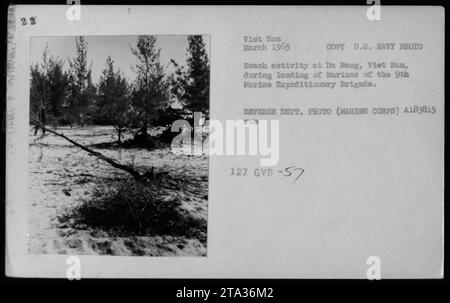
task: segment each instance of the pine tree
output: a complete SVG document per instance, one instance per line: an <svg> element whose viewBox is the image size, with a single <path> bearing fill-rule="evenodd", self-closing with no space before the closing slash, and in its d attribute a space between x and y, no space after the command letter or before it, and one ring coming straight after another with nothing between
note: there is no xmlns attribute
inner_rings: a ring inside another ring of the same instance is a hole
<svg viewBox="0 0 450 303"><path fill-rule="evenodd" d="M69 77L67 73L63 70L64 61L58 58L51 57L49 61L47 73L47 77L49 89L48 104L49 110L52 116L56 119L61 116L61 109L63 104L67 97L69 81Z"/></svg>
<svg viewBox="0 0 450 303"><path fill-rule="evenodd" d="M91 69L87 67L87 43L83 36L75 37L76 51L76 57L72 60L69 61L70 67L70 81L71 85L70 90L70 95L69 108L73 116L72 118L82 126L85 122L91 100L87 90L91 73Z"/></svg>
<svg viewBox="0 0 450 303"><path fill-rule="evenodd" d="M209 62L202 36L198 35L192 35L188 37L187 62L187 68L178 65L172 60L176 67L175 73L173 77L172 88L172 92L175 96L184 106L186 108L192 112L201 112L208 116L209 114L209 83L210 81Z"/></svg>
<svg viewBox="0 0 450 303"><path fill-rule="evenodd" d="M41 123L45 124L47 121L43 118L48 116L56 123L61 114L61 108L67 96L67 92L69 82L67 73L63 70L64 62L62 59L49 56L48 45L44 50L41 64L36 63L31 68L30 97L30 118L35 119L39 119Z"/></svg>
<svg viewBox="0 0 450 303"><path fill-rule="evenodd" d="M96 111L99 118L113 126L116 130L118 134L118 144L121 144L121 135L128 125L129 124L133 114L129 98L129 86L125 78L121 75L120 71L114 72L114 62L109 55L106 61L106 66L101 75L98 88L98 97L96 105Z"/></svg>
<svg viewBox="0 0 450 303"><path fill-rule="evenodd" d="M138 62L132 67L137 76L133 89L133 99L135 107L139 110L139 117L142 121L141 126L142 133L147 134L147 131L153 121L157 119L158 109L165 108L169 101L168 88L169 90L169 83L166 78L164 68L160 62L160 49L156 49L156 37L152 36L139 36L137 43L136 48L131 48L132 53L136 56Z"/></svg>

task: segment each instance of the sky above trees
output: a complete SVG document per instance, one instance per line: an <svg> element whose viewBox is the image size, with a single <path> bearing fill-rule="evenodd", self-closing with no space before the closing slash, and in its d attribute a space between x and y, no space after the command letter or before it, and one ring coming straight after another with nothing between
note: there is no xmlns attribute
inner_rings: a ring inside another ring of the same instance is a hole
<svg viewBox="0 0 450 303"><path fill-rule="evenodd" d="M134 81L136 74L132 71L131 66L137 63L136 58L132 53L130 46L135 47L138 36L85 36L88 45L87 56L87 61L88 67L92 62L92 82L97 85L105 65L107 57L111 55L115 68L120 70L128 80ZM30 60L30 64L33 65L42 61L42 55L47 43L50 56L60 57L66 61L64 66L67 71L70 67L67 59L75 57L76 53L75 42L75 36L61 36L57 37L31 37ZM167 67L167 72L172 73L175 69L170 63L171 58L181 65L186 65L186 56L188 45L187 35L157 35L156 47L161 49L160 58L161 64ZM209 36L203 36L204 45L209 58L210 42Z"/></svg>

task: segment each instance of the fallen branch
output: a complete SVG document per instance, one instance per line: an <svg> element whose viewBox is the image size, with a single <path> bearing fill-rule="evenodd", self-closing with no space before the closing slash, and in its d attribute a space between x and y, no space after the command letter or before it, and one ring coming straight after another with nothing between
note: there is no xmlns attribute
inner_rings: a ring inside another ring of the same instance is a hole
<svg viewBox="0 0 450 303"><path fill-rule="evenodd" d="M34 121L40 128L66 140L76 146L87 152L92 155L108 163L114 167L121 170L125 171L132 175L135 180L140 181L144 175L149 173L142 175L137 171L130 167L119 163L112 159L102 154L84 146L69 138L62 133L59 133L53 130L48 128L39 121Z"/></svg>

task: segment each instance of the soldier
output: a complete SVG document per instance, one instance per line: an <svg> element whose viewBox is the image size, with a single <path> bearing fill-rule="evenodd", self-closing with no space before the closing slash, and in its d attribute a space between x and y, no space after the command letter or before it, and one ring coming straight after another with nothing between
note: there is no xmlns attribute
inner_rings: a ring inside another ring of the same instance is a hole
<svg viewBox="0 0 450 303"><path fill-rule="evenodd" d="M41 124L45 126L46 122L46 117L45 108L46 107L42 106L39 112L39 116L38 117ZM41 127L39 125L35 125L34 134L36 136L38 132ZM46 128L42 128L42 135L45 135L46 130L44 129Z"/></svg>

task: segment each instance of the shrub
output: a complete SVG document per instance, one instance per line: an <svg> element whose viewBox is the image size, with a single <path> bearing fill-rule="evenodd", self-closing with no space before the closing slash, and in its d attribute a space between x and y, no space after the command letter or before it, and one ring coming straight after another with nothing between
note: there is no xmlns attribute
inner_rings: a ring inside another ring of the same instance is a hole
<svg viewBox="0 0 450 303"><path fill-rule="evenodd" d="M156 186L142 184L133 180L129 180L108 185L99 186L95 189L91 199L82 201L80 205L71 211L70 214L66 214L66 218L71 218L77 226L80 224L115 232L118 236L141 235L165 235L195 237L203 239L206 232L206 220L200 218L194 217L180 208L181 201L177 199L165 199L163 194L158 194Z"/></svg>
<svg viewBox="0 0 450 303"><path fill-rule="evenodd" d="M171 144L173 138L179 134L179 132L173 132L171 131L171 127L167 127L158 137L159 141L165 144Z"/></svg>
<svg viewBox="0 0 450 303"><path fill-rule="evenodd" d="M136 148L142 148L153 149L157 147L158 147L158 143L156 139L150 135L148 134L138 133L131 139L127 140L123 142L123 147Z"/></svg>
<svg viewBox="0 0 450 303"><path fill-rule="evenodd" d="M154 125L159 126L170 127L174 121L181 119L183 119L183 111L180 109L173 108L169 106L168 108L158 110L158 119L155 121Z"/></svg>

